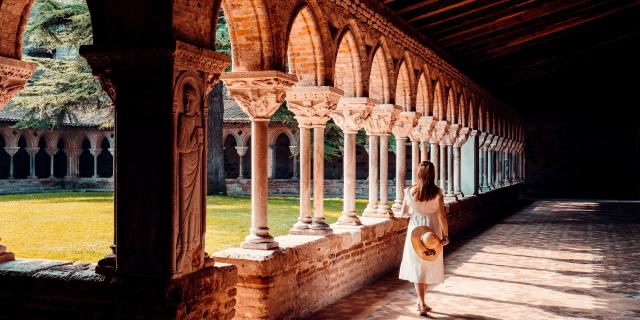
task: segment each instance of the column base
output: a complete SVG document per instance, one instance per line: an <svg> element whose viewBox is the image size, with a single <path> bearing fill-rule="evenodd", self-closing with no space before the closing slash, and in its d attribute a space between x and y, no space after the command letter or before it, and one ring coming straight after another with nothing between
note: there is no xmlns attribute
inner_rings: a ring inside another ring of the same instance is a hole
<svg viewBox="0 0 640 320"><path fill-rule="evenodd" d="M455 194L452 193L448 193L444 195L445 201L454 201L458 200L458 199Z"/></svg>
<svg viewBox="0 0 640 320"><path fill-rule="evenodd" d="M387 204L385 207L380 208L380 206L377 207L379 208L372 209L368 208L364 211L363 216L365 217L386 218L390 219L394 217L393 213Z"/></svg>
<svg viewBox="0 0 640 320"><path fill-rule="evenodd" d="M402 208L402 202L404 201L398 199L394 201L394 203L391 208L393 212L399 212Z"/></svg>
<svg viewBox="0 0 640 320"><path fill-rule="evenodd" d="M367 216L371 214L376 214L377 212L377 205L372 206L374 207L368 205L365 209L363 213L363 216Z"/></svg>
<svg viewBox="0 0 640 320"><path fill-rule="evenodd" d="M254 234L251 234L246 237L244 242L239 246L244 249L268 250L277 249L279 245L273 238L272 236L268 235L263 235L259 236Z"/></svg>
<svg viewBox="0 0 640 320"><path fill-rule="evenodd" d="M116 270L116 254L112 253L106 255L106 256L99 260L95 268L95 272L98 274L105 275L111 275L115 274Z"/></svg>
<svg viewBox="0 0 640 320"><path fill-rule="evenodd" d="M464 194L460 191L458 191L454 193L454 196L458 199L464 198Z"/></svg>
<svg viewBox="0 0 640 320"><path fill-rule="evenodd" d="M6 251L6 246L2 245L0 245L0 263L2 262L11 261L15 260L15 256L14 253Z"/></svg>
<svg viewBox="0 0 640 320"><path fill-rule="evenodd" d="M362 223L356 213L357 212L343 212L343 213L337 222L338 225L342 225L355 226L362 225Z"/></svg>

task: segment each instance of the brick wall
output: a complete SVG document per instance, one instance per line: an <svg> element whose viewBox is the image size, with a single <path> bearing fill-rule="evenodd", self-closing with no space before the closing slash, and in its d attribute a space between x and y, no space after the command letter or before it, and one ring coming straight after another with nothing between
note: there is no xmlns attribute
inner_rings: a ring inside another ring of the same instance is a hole
<svg viewBox="0 0 640 320"><path fill-rule="evenodd" d="M73 191L113 191L113 179L109 178L100 178L94 179L90 178L70 179L72 178L58 179L50 179L0 179L0 194L16 194L31 193L50 192Z"/></svg>
<svg viewBox="0 0 640 320"><path fill-rule="evenodd" d="M335 234L327 237L309 236L284 236L276 238L282 249L275 251L265 251L234 248L215 253L215 260L237 265L239 275L237 317L244 319L266 318L275 319L291 319L306 316L352 292L399 266L406 233L407 219L390 219L362 218L364 226L358 227L334 227ZM456 241L454 236L481 219L498 215L518 202L521 186L515 185L468 198L447 205L452 241Z"/></svg>
<svg viewBox="0 0 640 320"><path fill-rule="evenodd" d="M299 180L287 179L269 179L269 195L299 195L300 189L300 184ZM251 179L226 179L227 193L234 196L251 194ZM325 179L324 189L325 197L343 197L344 180L333 180ZM356 180L356 194L358 198L366 198L368 194L369 183L368 180ZM395 199L395 181L389 179L388 183L389 199ZM411 185L411 181L406 181L405 186ZM313 181L311 184L313 190Z"/></svg>
<svg viewBox="0 0 640 320"><path fill-rule="evenodd" d="M217 263L191 275L169 281L163 281L151 279L111 279L95 273L93 264L66 262L62 261L18 259L14 261L0 263L0 319L177 319L231 319L234 315L237 275L237 269L231 265Z"/></svg>

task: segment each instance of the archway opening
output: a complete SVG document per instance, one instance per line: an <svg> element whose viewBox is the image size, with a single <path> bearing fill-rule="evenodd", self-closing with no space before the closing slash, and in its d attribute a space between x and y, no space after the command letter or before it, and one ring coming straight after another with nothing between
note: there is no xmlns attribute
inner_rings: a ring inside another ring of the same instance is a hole
<svg viewBox="0 0 640 320"><path fill-rule="evenodd" d="M10 166L11 156L5 151L6 143L4 138L1 134L0 137L0 179L5 179L9 178L10 174Z"/></svg>
<svg viewBox="0 0 640 320"><path fill-rule="evenodd" d="M275 142L274 149L275 157L274 161L275 169L275 179L290 179L293 175L293 159L290 148L291 144L289 137L285 133L281 133L277 138Z"/></svg>
<svg viewBox="0 0 640 320"><path fill-rule="evenodd" d="M40 137L38 144L38 151L35 156L35 173L38 178L41 179L47 178L51 176L51 162L52 160L50 155L46 152L47 145L44 137Z"/></svg>
<svg viewBox="0 0 640 320"><path fill-rule="evenodd" d="M224 158L225 174L228 179L235 179L239 177L239 172L240 166L239 159L240 157L236 148L236 139L232 134L228 135L224 141Z"/></svg>
<svg viewBox="0 0 640 320"><path fill-rule="evenodd" d="M27 144L25 137L21 136L18 141L18 145L19 149L13 157L13 168L14 178L19 179L26 179L30 174L30 156L26 150Z"/></svg>
<svg viewBox="0 0 640 320"><path fill-rule="evenodd" d="M89 178L93 177L94 173L94 157L90 151L91 147L90 141L86 138L84 138L81 145L82 150L79 156L78 167L79 176L83 178Z"/></svg>
<svg viewBox="0 0 640 320"><path fill-rule="evenodd" d="M54 177L61 179L67 175L68 171L68 163L67 156L65 152L65 144L63 139L59 138L56 146L58 150L54 157Z"/></svg>
<svg viewBox="0 0 640 320"><path fill-rule="evenodd" d="M109 178L113 176L113 162L114 158L110 150L111 146L109 141L106 137L101 141L100 148L100 152L97 159L97 173L98 177L103 178Z"/></svg>

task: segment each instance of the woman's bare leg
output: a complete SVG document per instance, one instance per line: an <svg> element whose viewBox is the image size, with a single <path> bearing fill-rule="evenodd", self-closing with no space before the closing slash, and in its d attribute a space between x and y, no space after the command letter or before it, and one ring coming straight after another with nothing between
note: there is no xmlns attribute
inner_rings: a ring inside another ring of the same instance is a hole
<svg viewBox="0 0 640 320"><path fill-rule="evenodd" d="M423 287L422 291L423 293L423 300L422 298L423 304L427 305L426 304L426 298L428 290L428 285L426 284L421 284Z"/></svg>
<svg viewBox="0 0 640 320"><path fill-rule="evenodd" d="M427 285L426 284L418 283L414 283L418 299L418 303L421 305L424 305L425 303L426 289Z"/></svg>

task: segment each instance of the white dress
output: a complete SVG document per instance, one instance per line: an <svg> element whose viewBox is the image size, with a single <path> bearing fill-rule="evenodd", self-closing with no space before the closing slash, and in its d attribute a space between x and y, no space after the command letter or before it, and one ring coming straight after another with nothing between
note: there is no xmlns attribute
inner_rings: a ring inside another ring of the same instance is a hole
<svg viewBox="0 0 640 320"><path fill-rule="evenodd" d="M444 252L441 252L435 260L429 261L420 258L415 252L411 242L411 233L414 228L418 226L429 226L442 240L442 227L439 217L440 211L444 206L444 202L442 192L432 200L425 202L419 202L415 201L408 187L405 191L405 196L404 201L408 201L408 205L412 208L412 213L409 219L407 235L405 242L402 260L399 273L399 278L403 280L407 280L414 283L435 284L444 282L444 271L443 258Z"/></svg>

